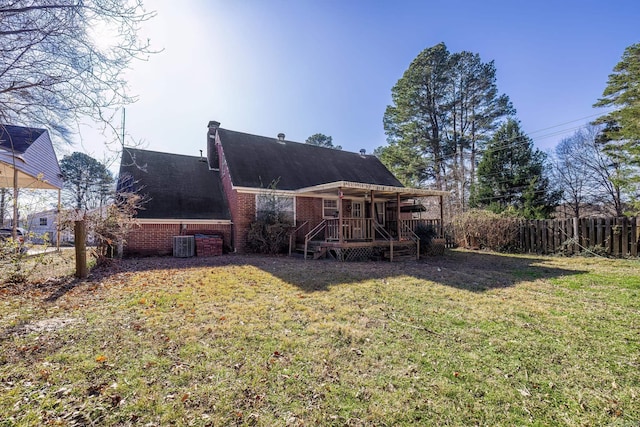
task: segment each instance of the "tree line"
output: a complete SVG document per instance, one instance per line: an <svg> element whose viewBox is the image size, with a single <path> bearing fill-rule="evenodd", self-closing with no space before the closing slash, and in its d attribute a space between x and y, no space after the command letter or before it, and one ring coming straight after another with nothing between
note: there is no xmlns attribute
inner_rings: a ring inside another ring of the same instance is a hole
<svg viewBox="0 0 640 427"><path fill-rule="evenodd" d="M640 114L640 44L628 48L610 76L602 98L595 103L594 107L614 107L613 111L602 116L588 126L562 141L551 156L534 147L533 141L522 129L508 95L498 92L494 61L483 62L479 55L469 52L450 53L444 42L424 50L414 59L391 91L392 103L387 107L383 120L388 145L376 149L376 154L405 185L451 191L448 209L452 216L476 207L527 218L545 218L553 216L559 203L567 206L572 216L596 212L620 215L639 212L638 194L640 157L640 123L637 118Z"/></svg>

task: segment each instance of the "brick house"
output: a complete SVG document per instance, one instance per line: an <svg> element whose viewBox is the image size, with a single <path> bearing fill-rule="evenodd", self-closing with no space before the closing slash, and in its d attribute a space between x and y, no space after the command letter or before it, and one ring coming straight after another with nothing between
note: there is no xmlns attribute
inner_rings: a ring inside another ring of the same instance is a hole
<svg viewBox="0 0 640 427"><path fill-rule="evenodd" d="M272 138L223 129L218 122L212 121L208 124L206 157L186 156L128 148L124 150L120 172L122 185L132 186L150 199L138 214L139 228L128 237L126 252L133 254L167 254L171 252L171 236L204 233L220 233L228 251L246 252L248 229L267 198L278 198L280 206L290 214L295 226L292 242L319 256L331 254L342 259L349 249L398 244L402 241L416 243L412 230L416 220L410 220L412 208L425 198L435 198L441 207L446 192L404 187L375 156L315 146L286 140L284 133ZM440 208L440 216L427 221L437 226L441 224L442 216Z"/></svg>

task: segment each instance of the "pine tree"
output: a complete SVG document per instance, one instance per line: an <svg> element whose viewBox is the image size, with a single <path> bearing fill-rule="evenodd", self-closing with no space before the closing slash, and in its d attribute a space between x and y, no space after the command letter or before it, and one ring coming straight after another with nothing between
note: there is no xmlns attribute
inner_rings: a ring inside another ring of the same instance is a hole
<svg viewBox="0 0 640 427"><path fill-rule="evenodd" d="M617 109L598 118L594 123L599 124L604 124L605 128L601 136L600 141L604 146L603 150L612 160L618 172L613 182L615 186L622 189L635 203L636 210L640 210L640 202L636 197L640 184L640 42L627 47L620 62L614 67L613 72L609 76L607 85L603 93L603 97L594 104L595 107L613 107Z"/></svg>
<svg viewBox="0 0 640 427"><path fill-rule="evenodd" d="M552 213L560 197L560 193L552 189L546 170L546 154L533 147L533 141L522 131L518 122L510 119L498 129L488 144L483 157L478 166L478 176L471 202L472 206L487 208L495 212L511 211L526 218L546 218Z"/></svg>
<svg viewBox="0 0 640 427"><path fill-rule="evenodd" d="M463 52L451 54L443 42L421 52L413 61L392 89L392 104L387 107L383 121L388 145L377 149L375 154L406 184L417 186L433 185L438 189L452 191L454 210L465 210L469 187L475 180L475 165L484 144L501 121L515 112L507 96L498 94L496 83L496 70L493 62L483 63L478 54Z"/></svg>
<svg viewBox="0 0 640 427"><path fill-rule="evenodd" d="M342 146L333 144L332 136L328 136L321 133L316 133L307 138L305 142L307 144L313 145L340 150L342 149Z"/></svg>

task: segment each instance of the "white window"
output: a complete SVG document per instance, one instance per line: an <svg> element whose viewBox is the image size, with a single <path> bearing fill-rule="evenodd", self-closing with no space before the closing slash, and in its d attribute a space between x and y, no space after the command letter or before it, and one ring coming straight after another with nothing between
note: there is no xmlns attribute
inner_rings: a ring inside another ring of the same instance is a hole
<svg viewBox="0 0 640 427"><path fill-rule="evenodd" d="M47 226L47 218L45 217L43 218L39 218L40 227L41 226Z"/></svg>
<svg viewBox="0 0 640 427"><path fill-rule="evenodd" d="M323 217L326 218L334 218L338 216L338 200L334 199L323 199Z"/></svg>
<svg viewBox="0 0 640 427"><path fill-rule="evenodd" d="M266 215L283 215L286 220L293 223L295 219L295 209L294 211L295 201L294 197L288 196L281 196L270 194L259 194L256 199L256 216L259 218Z"/></svg>
<svg viewBox="0 0 640 427"><path fill-rule="evenodd" d="M362 202L352 202L352 209L351 216L355 218L362 218L363 216L363 206Z"/></svg>

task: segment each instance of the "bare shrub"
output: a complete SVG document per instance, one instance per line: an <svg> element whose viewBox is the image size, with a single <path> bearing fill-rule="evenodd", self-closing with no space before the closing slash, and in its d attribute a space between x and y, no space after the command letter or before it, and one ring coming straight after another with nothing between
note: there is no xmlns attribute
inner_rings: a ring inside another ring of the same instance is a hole
<svg viewBox="0 0 640 427"><path fill-rule="evenodd" d="M518 237L520 221L518 218L505 213L497 214L487 210L473 209L454 218L453 224L456 236L460 236L460 240L458 244L465 247L480 248L503 252L515 252L519 250L519 241Z"/></svg>
<svg viewBox="0 0 640 427"><path fill-rule="evenodd" d="M276 190L277 181L271 183L267 192L259 195L257 199L257 215L256 219L250 226L248 234L248 244L251 250L258 253L269 254L276 254L285 252L289 243L289 236L293 228L293 206L294 200L292 197L280 194Z"/></svg>

